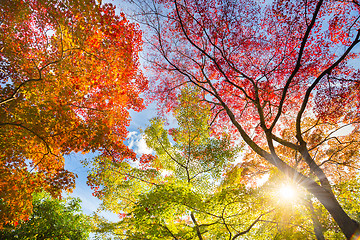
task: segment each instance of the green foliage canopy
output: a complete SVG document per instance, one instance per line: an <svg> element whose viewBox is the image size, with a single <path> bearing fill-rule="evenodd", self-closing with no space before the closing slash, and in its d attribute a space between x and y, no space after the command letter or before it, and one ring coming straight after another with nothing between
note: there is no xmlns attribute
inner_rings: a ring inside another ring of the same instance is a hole
<svg viewBox="0 0 360 240"><path fill-rule="evenodd" d="M32 240L41 239L64 240L80 240L87 239L89 236L91 227L90 218L81 212L80 199L76 198L69 198L62 200L52 198L49 194L40 193L34 194L33 203L33 212L27 221L21 221L14 226L6 224L4 229L0 231L0 239L15 239Z"/></svg>

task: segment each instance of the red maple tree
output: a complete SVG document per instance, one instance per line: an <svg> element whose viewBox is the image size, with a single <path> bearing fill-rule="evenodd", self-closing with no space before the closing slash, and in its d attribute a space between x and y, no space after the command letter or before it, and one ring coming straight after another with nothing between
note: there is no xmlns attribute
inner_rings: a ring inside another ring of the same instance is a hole
<svg viewBox="0 0 360 240"><path fill-rule="evenodd" d="M255 168L268 168L275 167L302 186L318 200L328 211L349 240L359 229L359 224L347 214L337 200L331 187L339 181L345 181L355 175L359 165L359 83L359 68L354 62L359 56L358 45L360 41L360 5L358 1L314 0L292 1L262 1L174 0L159 0L151 4L138 2L144 17L143 22L150 27L150 43L154 51L150 52L148 58L155 70L152 81L155 86L153 98L160 101L168 112L172 109L182 86L190 84L201 90L203 95L201 101L205 101L212 105L214 132L231 132L235 138L241 138L247 145L250 153L243 161L242 166L251 165ZM352 126L352 134L340 135L338 130L347 126Z"/></svg>

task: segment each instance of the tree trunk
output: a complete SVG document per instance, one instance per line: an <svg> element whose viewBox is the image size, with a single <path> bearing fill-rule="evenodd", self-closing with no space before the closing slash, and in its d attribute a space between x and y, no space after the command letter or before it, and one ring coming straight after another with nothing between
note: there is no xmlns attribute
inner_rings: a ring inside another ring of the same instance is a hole
<svg viewBox="0 0 360 240"><path fill-rule="evenodd" d="M323 231L322 226L318 219L312 203L311 201L307 201L306 204L309 209L311 216L311 217L313 224L314 232L317 240L325 240L325 238L323 234Z"/></svg>
<svg viewBox="0 0 360 240"><path fill-rule="evenodd" d="M359 225L356 221L350 218L340 205L338 201L333 196L333 195L321 187L322 191L319 191L319 188L315 188L307 186L307 190L313 194L322 204L327 210L339 226L341 230L345 235L347 239L353 239L360 234L360 230Z"/></svg>

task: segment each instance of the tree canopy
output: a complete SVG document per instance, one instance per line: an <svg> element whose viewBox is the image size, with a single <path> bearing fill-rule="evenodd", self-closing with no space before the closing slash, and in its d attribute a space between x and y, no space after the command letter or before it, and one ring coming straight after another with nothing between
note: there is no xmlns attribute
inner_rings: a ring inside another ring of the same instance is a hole
<svg viewBox="0 0 360 240"><path fill-rule="evenodd" d="M103 202L102 208L113 212L119 215L120 221L113 223L99 220L97 232L100 236L109 233L121 239L285 239L321 239L338 237L332 221L328 219L324 209L293 181L288 179L275 168L268 172L269 176L263 184L258 182L255 187L251 181L244 181L249 170L245 167L238 167L240 155L246 153L232 142L230 135L211 136L210 119L210 106L206 101L199 101L199 92L193 88L183 88L173 111L178 127L167 129L161 118L154 118L144 132L144 137L148 146L154 150L154 155L143 156L137 161L117 163L108 158L98 157L92 162L92 170L89 176L89 183L95 188L95 193ZM360 212L357 206L348 206L344 207L356 215ZM290 185L295 196L288 196ZM354 195L359 193L357 188Z"/></svg>
<svg viewBox="0 0 360 240"><path fill-rule="evenodd" d="M85 215L81 212L80 199L74 198L69 198L62 200L51 198L50 194L42 193L35 193L33 199L33 212L26 221L21 220L14 225L16 226L6 225L4 229L0 230L0 237L3 239L22 239L26 240L41 239L47 239L66 240L70 239L75 240L80 240L87 239L89 236L91 224L90 217Z"/></svg>
<svg viewBox="0 0 360 240"><path fill-rule="evenodd" d="M122 13L118 16L113 5L99 3L94 0L18 0L0 2L0 137L5 140L0 142L0 227L27 219L32 210L32 193L45 191L56 197L73 187L75 175L64 169L64 155L74 152L96 151L99 155L89 162L91 169L88 179L95 195L103 201L103 208L118 213L119 223L106 223L99 218L97 231L101 234L110 231L120 238L131 239L318 239L360 238L359 186L360 82L359 56L360 36L360 4L358 0L300 0L296 1L218 0L129 0L137 9L134 16L142 27L147 50L143 54L148 61L145 67L147 78L140 71L138 55L143 41L139 26L128 21ZM159 114L142 133L153 154L138 155L125 144L130 117L128 110L144 110L143 94L159 105ZM177 124L169 129L165 122L174 116ZM285 197L295 190L294 199L283 200L281 191L285 191Z"/></svg>
<svg viewBox="0 0 360 240"><path fill-rule="evenodd" d="M313 0L309 1L241 1L164 0L162 1L134 1L139 7L140 22L148 26L149 51L148 58L153 70L150 80L154 99L161 102L160 106L165 113L172 110L182 88L190 85L202 91L200 100L210 103L212 112L212 127L216 135L228 132L235 138L244 142L248 151L243 160L236 168L246 176L243 180L256 182L262 175L274 167L308 191L330 214L346 237L349 239L359 233L359 224L355 221L357 216L346 212L338 200L339 196L334 190L338 184L345 183L358 173L359 165L359 67L358 63L360 35L360 5L358 1ZM341 134L341 129L349 127L351 133Z"/></svg>
<svg viewBox="0 0 360 240"><path fill-rule="evenodd" d="M144 156L136 162L128 162L116 163L110 159L98 158L93 163L93 168L89 178L89 183L101 187L96 189L96 195L102 199L104 208L118 214L121 220L117 223L103 225L114 234L124 239L229 239L235 239L242 234L240 229L251 228L251 220L256 222L253 214L245 214L250 211L256 211L260 220L261 215L266 215L266 209L260 208L259 200L255 200L255 194L240 184L223 186L221 183L224 170L234 159L239 150L230 146L230 138L224 134L221 138L210 137L210 129L208 123L210 110L205 102L198 102L196 91L189 89L184 89L178 106L175 111L178 127L166 130L163 121L159 118L154 118L144 132L147 145L155 150L155 156L150 155ZM255 205L260 209L255 210Z"/></svg>
<svg viewBox="0 0 360 240"><path fill-rule="evenodd" d="M62 190L70 190L74 185L75 175L64 168L64 155L74 152L98 151L101 155L112 156L120 161L125 158L131 158L135 156L123 142L127 136L126 126L130 123L128 109L139 110L144 108L143 100L138 95L148 86L139 69L137 53L141 50L141 35L137 25L129 22L122 13L119 17L115 12L115 7L110 4L99 5L95 0L78 1L74 0L59 1L37 0L0 1L0 4L0 122L0 173L1 177L0 188L0 225L27 219L31 211L31 196L33 192L46 191L58 197Z"/></svg>

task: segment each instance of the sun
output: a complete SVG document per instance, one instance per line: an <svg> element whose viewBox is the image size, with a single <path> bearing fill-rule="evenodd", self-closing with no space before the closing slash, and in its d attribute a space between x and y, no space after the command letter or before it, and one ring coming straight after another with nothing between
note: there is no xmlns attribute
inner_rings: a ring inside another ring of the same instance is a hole
<svg viewBox="0 0 360 240"><path fill-rule="evenodd" d="M295 200L296 198L296 191L294 187L290 185L283 185L279 190L279 194L282 199L287 200Z"/></svg>

